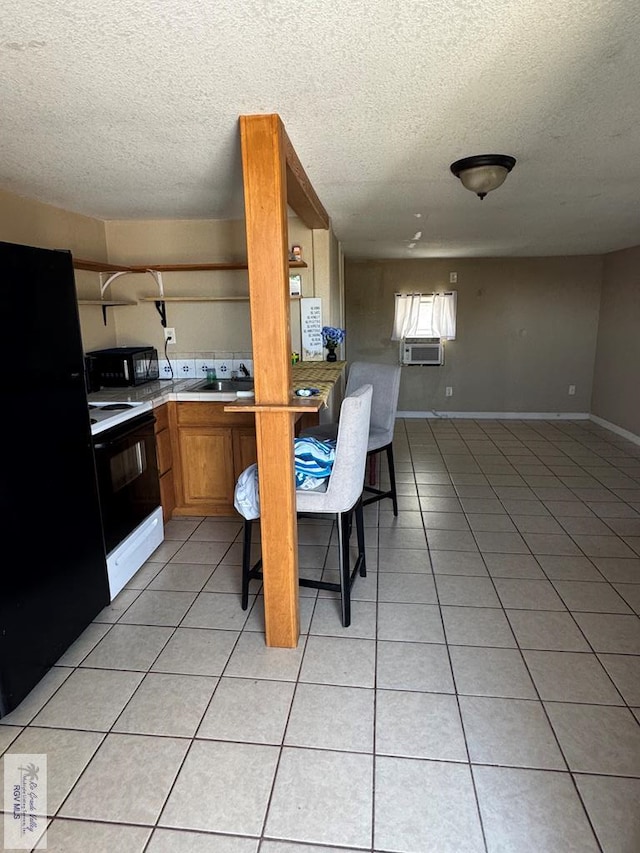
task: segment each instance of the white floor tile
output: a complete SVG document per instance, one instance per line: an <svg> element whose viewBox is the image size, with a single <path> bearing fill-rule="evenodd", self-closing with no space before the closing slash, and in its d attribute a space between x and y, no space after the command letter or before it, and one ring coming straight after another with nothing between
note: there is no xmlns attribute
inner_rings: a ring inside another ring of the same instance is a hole
<svg viewBox="0 0 640 853"><path fill-rule="evenodd" d="M414 758L426 758L447 761L467 761L467 754L456 696L443 694L377 690L376 707L376 753Z"/></svg>
<svg viewBox="0 0 640 853"><path fill-rule="evenodd" d="M470 771L467 765L399 758L381 757L376 759L374 849L406 853L482 853L484 846Z"/></svg>
<svg viewBox="0 0 640 853"><path fill-rule="evenodd" d="M269 837L321 844L362 847L369 847L371 843L373 759L371 755L291 748L284 748L276 778L265 831Z"/></svg>
<svg viewBox="0 0 640 853"><path fill-rule="evenodd" d="M476 766L473 771L487 843L488 852L515 851L519 853L540 853L544 851L559 851L578 850L582 853L597 853L599 848L569 774L537 770Z"/></svg>
<svg viewBox="0 0 640 853"><path fill-rule="evenodd" d="M575 778L576 784L603 850L608 851L630 852L637 848L640 835L640 779L617 778L576 774Z"/></svg>
<svg viewBox="0 0 640 853"><path fill-rule="evenodd" d="M157 818L186 753L189 742L183 739L143 737L138 735L110 734L105 740L60 811L61 816L128 823L153 824Z"/></svg>
<svg viewBox="0 0 640 853"><path fill-rule="evenodd" d="M171 793L158 822L159 826L256 836L261 833L278 757L278 749L274 746L208 741L193 742Z"/></svg>
<svg viewBox="0 0 640 853"><path fill-rule="evenodd" d="M373 752L374 691L370 689L301 683L297 686L284 741L286 745L358 752Z"/></svg>
<svg viewBox="0 0 640 853"><path fill-rule="evenodd" d="M294 692L294 684L290 682L260 680L248 678L222 677L197 732L197 738L272 744L281 744Z"/></svg>
<svg viewBox="0 0 640 853"><path fill-rule="evenodd" d="M398 420L394 442L400 495L397 519L388 500L365 508L368 574L354 583L351 627L342 628L337 594L300 587L300 640L295 650L265 646L262 584L252 583L249 610L240 608L241 522L236 518L176 518L166 523L164 542L14 712L0 719L0 751L46 752L49 757L49 808L62 810L48 829L48 849L60 853L206 853L356 853L484 853L570 850L636 853L640 727L640 450L589 421ZM336 526L302 519L299 533L301 574L337 580ZM259 552L259 530L254 526L254 555Z"/></svg>
<svg viewBox="0 0 640 853"><path fill-rule="evenodd" d="M151 833L151 828L85 821L58 819L52 822L47 831L46 841L36 847L36 850L46 850L50 853L85 853L90 850L94 853L112 853L116 850L125 850L129 853L142 853Z"/></svg>
<svg viewBox="0 0 640 853"><path fill-rule="evenodd" d="M154 831L145 853L257 853L258 845L258 839L236 837L190 831L165 829L159 828Z"/></svg>

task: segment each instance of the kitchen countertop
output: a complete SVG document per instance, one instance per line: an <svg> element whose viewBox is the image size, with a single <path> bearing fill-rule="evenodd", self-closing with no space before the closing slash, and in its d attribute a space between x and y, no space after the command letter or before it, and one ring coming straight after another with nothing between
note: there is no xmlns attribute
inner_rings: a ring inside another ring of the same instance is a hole
<svg viewBox="0 0 640 853"><path fill-rule="evenodd" d="M139 386L131 387L104 388L97 392L93 392L88 395L88 402L151 402L155 408L169 401L241 402L254 403L253 399L240 398L233 392L212 392L195 390L204 378L177 380L157 380ZM326 405L328 396L344 370L346 361L334 362L300 362L292 366L292 378L293 390L310 387L319 389L320 394L312 398L302 398L294 397L296 401L311 399Z"/></svg>

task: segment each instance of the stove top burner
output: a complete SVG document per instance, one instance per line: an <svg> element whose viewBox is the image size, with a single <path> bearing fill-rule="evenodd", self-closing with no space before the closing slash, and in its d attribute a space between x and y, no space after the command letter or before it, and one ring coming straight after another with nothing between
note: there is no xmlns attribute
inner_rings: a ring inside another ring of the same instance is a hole
<svg viewBox="0 0 640 853"><path fill-rule="evenodd" d="M97 423L98 422L96 418L90 418L90 423L93 424Z"/></svg>
<svg viewBox="0 0 640 853"><path fill-rule="evenodd" d="M89 410L92 410L98 408L95 404L89 403L88 406Z"/></svg>
<svg viewBox="0 0 640 853"><path fill-rule="evenodd" d="M131 404L127 403L114 403L110 404L100 407L106 411L117 411L131 409L135 407Z"/></svg>

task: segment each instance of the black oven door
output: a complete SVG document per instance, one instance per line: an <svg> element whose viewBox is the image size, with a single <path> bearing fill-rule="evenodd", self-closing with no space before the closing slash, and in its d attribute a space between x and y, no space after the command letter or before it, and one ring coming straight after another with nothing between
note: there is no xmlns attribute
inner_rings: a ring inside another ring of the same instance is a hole
<svg viewBox="0 0 640 853"><path fill-rule="evenodd" d="M102 519L107 555L119 544L152 512L160 505L160 493L154 430L155 418L153 414L144 414L101 433L94 439L94 446Z"/></svg>

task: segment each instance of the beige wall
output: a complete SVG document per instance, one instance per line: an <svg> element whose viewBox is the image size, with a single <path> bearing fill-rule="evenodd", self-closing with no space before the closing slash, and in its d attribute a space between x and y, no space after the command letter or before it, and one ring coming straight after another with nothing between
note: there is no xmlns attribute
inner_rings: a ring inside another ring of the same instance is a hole
<svg viewBox="0 0 640 853"><path fill-rule="evenodd" d="M107 260L105 229L102 221L70 212L45 204L0 191L0 237L3 241L54 249L69 249L75 256L101 260Z"/></svg>
<svg viewBox="0 0 640 853"><path fill-rule="evenodd" d="M445 364L441 367L403 367L399 405L400 411L589 413L603 261L597 256L577 257L482 259L431 259L404 261L347 262L345 268L346 292L347 359L368 359L397 364L399 343L390 341L395 291L458 290L458 339L446 343ZM568 385L576 385L576 396L568 396ZM451 272L457 273L457 285L449 284ZM445 386L453 387L453 397L445 397Z"/></svg>
<svg viewBox="0 0 640 853"><path fill-rule="evenodd" d="M591 407L593 414L640 437L640 247L636 247L604 256L603 280Z"/></svg>
<svg viewBox="0 0 640 853"><path fill-rule="evenodd" d="M106 229L109 259L123 264L164 263L188 263L242 260L246 258L244 221L193 220L130 221L107 221ZM247 353L251 351L249 302L167 302L167 325L176 328L176 348L168 348L169 355L192 352L230 352ZM248 294L247 270L216 272L185 272L163 273L164 295L183 296L205 295L212 296ZM153 303L140 302L135 310L120 309L117 316L118 344L125 345L143 343L156 346L161 353L164 348L164 338L159 316ZM315 258L313 234L296 219L289 219L289 243L300 245L307 268L301 270L303 296L314 296ZM126 275L116 280L110 287L111 296L138 299L142 296L155 296L159 291L151 275ZM291 317L292 349L300 350L299 302L293 300Z"/></svg>
<svg viewBox="0 0 640 853"><path fill-rule="evenodd" d="M342 252L333 232L309 231L298 220L290 219L289 241L301 245L308 268L302 271L303 295L323 297L323 322L347 327L347 357L396 362L398 345L390 341L394 291L449 289L449 272L458 273L458 340L447 344L445 365L440 368L403 368L400 407L403 411L588 412L640 436L640 247L599 257L347 262L345 275L346 317L342 313ZM0 240L37 246L70 249L76 257L127 263L184 263L246 257L243 222L185 220L104 222L0 191ZM169 303L168 322L177 329L177 352L250 351L248 304L220 303ZM104 327L100 307L80 306L84 349L145 342L164 349L162 329L153 302L108 310L108 326ZM211 294L246 293L246 271L223 273L168 273L164 275L166 294ZM107 295L133 298L157 293L154 280L148 275L127 275L115 281ZM79 298L99 298L99 275L77 270L76 279ZM299 303L292 303L292 346L299 349ZM569 383L578 386L575 398L566 395ZM453 398L443 396L446 384L455 388Z"/></svg>
<svg viewBox="0 0 640 853"><path fill-rule="evenodd" d="M108 256L104 222L5 192L0 191L0 240L45 248L69 249L75 257L96 260L106 260ZM116 330L111 318L108 326L104 327L100 307L82 307L79 308L85 348L114 345L116 341ZM79 297L96 298L100 295L96 274L81 271L76 271L76 285Z"/></svg>
<svg viewBox="0 0 640 853"><path fill-rule="evenodd" d="M109 221L104 222L0 191L0 240L48 248L69 248L75 257L118 264L167 263L182 264L246 259L244 221L198 220ZM167 324L176 328L177 346L168 350L170 355L209 351L250 353L251 338L248 302L167 302ZM84 350L117 345L150 344L164 351L164 336L159 316L152 302L140 302L135 306L109 308L105 327L100 306L79 306ZM323 296L324 322L333 322L331 300L336 299L336 283L339 273L335 260L337 243L330 232L310 231L297 218L289 218L289 245L300 245L307 268L300 270L303 296ZM247 271L163 273L166 295L239 295L248 293ZM117 278L105 292L105 298L137 299L158 294L157 286L151 275L132 275ZM100 278L98 273L75 271L79 299L100 299ZM299 301L291 301L292 350L300 350Z"/></svg>

